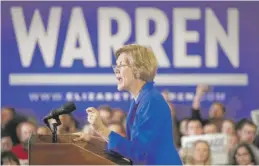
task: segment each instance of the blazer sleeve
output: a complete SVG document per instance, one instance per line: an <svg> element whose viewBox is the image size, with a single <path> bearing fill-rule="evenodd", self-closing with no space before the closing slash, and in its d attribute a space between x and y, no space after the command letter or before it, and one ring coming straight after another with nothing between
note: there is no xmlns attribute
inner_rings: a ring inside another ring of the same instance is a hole
<svg viewBox="0 0 259 166"><path fill-rule="evenodd" d="M158 114L159 112L161 113L161 106L158 112L156 104L157 105L159 106L159 103L153 101L149 101L141 108L137 114L137 125L136 123L138 129L135 133L132 138L132 140L127 140L129 139L125 138L114 132L112 132L109 136L108 149L119 153L125 157L126 157L136 162L141 161L143 160L148 152L148 151L152 150L152 144L157 137L159 137L159 128L162 126L163 120L158 120L164 117L162 116L167 116L162 114Z"/></svg>

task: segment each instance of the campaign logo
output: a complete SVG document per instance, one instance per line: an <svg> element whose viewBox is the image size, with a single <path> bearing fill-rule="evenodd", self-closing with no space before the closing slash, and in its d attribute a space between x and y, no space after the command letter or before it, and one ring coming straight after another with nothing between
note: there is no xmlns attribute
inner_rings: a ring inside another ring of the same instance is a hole
<svg viewBox="0 0 259 166"><path fill-rule="evenodd" d="M240 43L241 37L240 24L245 20L240 19L241 8L227 5L218 9L216 4L208 7L201 4L185 6L169 2L172 7L168 9L167 4L158 3L151 5L139 5L131 3L132 7L126 7L124 2L120 4L99 2L87 2L81 3L71 2L62 4L51 2L37 3L32 4L26 3L9 3L6 16L10 27L6 33L7 38L11 39L8 45L9 49L14 50L11 58L6 50L4 57L13 66L6 66L5 71L8 75L7 92L17 94L17 98L24 98L24 93L30 102L66 101L91 102L114 102L127 101L132 98L128 92L117 92L116 86L117 82L111 67L115 63L114 52L125 44L136 43L151 47L157 57L159 69L155 82L158 87L165 87L170 90L169 95L169 100L178 102L192 101L196 91L188 87L194 87L198 84L207 84L214 87L248 87L249 83L248 73L241 69L240 51L242 48ZM205 96L204 100L213 101L224 101L231 93L223 89L216 89ZM178 87L177 91L170 87ZM20 93L16 93L18 88Z"/></svg>

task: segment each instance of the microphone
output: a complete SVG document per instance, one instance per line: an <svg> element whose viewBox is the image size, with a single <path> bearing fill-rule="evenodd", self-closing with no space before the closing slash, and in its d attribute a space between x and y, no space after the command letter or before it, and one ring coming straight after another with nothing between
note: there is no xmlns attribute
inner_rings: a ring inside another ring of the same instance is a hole
<svg viewBox="0 0 259 166"><path fill-rule="evenodd" d="M48 119L54 118L59 116L60 115L64 114L68 114L74 111L75 109L76 111L76 107L74 103L72 102L68 102L61 107L50 112L50 114L44 117L43 120L47 125L48 121L47 123Z"/></svg>

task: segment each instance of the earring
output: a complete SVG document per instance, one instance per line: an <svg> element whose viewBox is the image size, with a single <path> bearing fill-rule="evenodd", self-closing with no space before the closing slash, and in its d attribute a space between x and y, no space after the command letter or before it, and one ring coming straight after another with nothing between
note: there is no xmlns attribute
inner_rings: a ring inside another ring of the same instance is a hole
<svg viewBox="0 0 259 166"><path fill-rule="evenodd" d="M140 76L140 73L138 72L137 71L136 76L139 80Z"/></svg>

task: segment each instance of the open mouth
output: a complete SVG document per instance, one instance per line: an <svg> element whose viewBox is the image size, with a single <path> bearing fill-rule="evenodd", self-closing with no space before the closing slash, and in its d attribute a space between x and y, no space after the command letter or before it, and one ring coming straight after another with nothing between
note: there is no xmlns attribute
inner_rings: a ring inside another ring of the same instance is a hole
<svg viewBox="0 0 259 166"><path fill-rule="evenodd" d="M122 80L122 78L121 77L117 77L118 82L121 82Z"/></svg>

